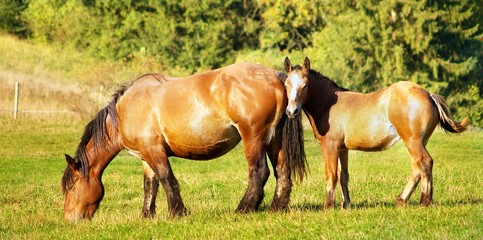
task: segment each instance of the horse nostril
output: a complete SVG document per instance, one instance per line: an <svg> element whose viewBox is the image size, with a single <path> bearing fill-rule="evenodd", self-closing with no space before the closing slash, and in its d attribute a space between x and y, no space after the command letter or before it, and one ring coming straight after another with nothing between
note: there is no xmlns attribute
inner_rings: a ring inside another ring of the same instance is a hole
<svg viewBox="0 0 483 240"><path fill-rule="evenodd" d="M296 108L293 114L295 116L299 114L300 110L297 108Z"/></svg>
<svg viewBox="0 0 483 240"><path fill-rule="evenodd" d="M286 115L290 117L291 116L291 112L287 109L286 110Z"/></svg>
<svg viewBox="0 0 483 240"><path fill-rule="evenodd" d="M295 112L292 112L288 109L286 109L286 115L290 118L294 118L298 113L298 109L295 110Z"/></svg>

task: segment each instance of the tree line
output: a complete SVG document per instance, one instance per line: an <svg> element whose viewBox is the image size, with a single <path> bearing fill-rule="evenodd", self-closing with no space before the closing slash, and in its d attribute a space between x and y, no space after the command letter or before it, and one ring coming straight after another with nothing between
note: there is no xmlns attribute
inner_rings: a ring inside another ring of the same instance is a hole
<svg viewBox="0 0 483 240"><path fill-rule="evenodd" d="M323 0L121 0L114 1L87 0L0 0L0 30L37 43L57 45L68 47L92 54L100 59L129 61L141 54L154 58L164 66L177 67L193 73L199 71L221 67L240 59L272 59L260 62L269 65L280 62L276 66L280 68L284 56L309 56L314 68L343 86L352 90L365 92L380 89L396 81L409 80L418 83L430 91L445 96L457 117L469 116L473 125L483 126L482 33L481 23L482 7L479 1L461 0L366 0L362 1L346 0L337 1Z"/></svg>

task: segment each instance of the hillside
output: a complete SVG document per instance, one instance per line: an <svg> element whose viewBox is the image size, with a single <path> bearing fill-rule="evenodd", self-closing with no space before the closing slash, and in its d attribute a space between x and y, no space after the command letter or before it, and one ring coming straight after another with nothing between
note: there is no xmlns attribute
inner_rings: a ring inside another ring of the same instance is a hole
<svg viewBox="0 0 483 240"><path fill-rule="evenodd" d="M7 35L0 35L0 52L4 53L0 61L0 114L9 116L13 115L15 82L20 82L19 104L20 116L25 115L33 117L61 117L72 116L76 118L89 118L102 106L108 101L112 92L124 83L128 82L140 75L147 72L158 72L163 71L159 65L147 58L140 58L136 61L126 62L102 62L94 59L88 55L71 49L63 49L45 45L35 44Z"/></svg>

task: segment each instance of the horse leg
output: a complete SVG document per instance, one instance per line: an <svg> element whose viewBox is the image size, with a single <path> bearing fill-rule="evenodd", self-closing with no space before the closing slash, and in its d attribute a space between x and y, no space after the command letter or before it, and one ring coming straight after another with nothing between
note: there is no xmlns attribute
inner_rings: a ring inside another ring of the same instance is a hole
<svg viewBox="0 0 483 240"><path fill-rule="evenodd" d="M417 150L413 157L419 156L418 162L420 162L419 167L421 178L421 192L420 205L429 206L433 204L433 180L432 176L433 160L431 156L427 150L426 150L425 146L421 144L417 149Z"/></svg>
<svg viewBox="0 0 483 240"><path fill-rule="evenodd" d="M411 167L409 179L405 187L401 193L399 195L396 200L396 205L398 206L402 206L407 205L408 202L411 195L414 191L421 178L420 172L417 165L417 163L411 156Z"/></svg>
<svg viewBox="0 0 483 240"><path fill-rule="evenodd" d="M349 179L348 164L348 150L341 150L339 154L339 161L340 165L339 174L339 179L341 187L341 208L350 208L351 203L348 186Z"/></svg>
<svg viewBox="0 0 483 240"><path fill-rule="evenodd" d="M265 146L261 140L257 140L253 138L249 141L244 141L245 154L248 162L249 174L248 183L248 187L246 192L237 209L237 212L245 213L256 210L259 206L264 196L263 188L269 176L269 171L266 160L265 155L266 155Z"/></svg>
<svg viewBox="0 0 483 240"><path fill-rule="evenodd" d="M149 164L144 161L142 161L144 176L144 203L142 211L142 217L145 218L150 218L154 217L156 208L155 203L159 185L159 180L156 176L155 172L154 171L149 165Z"/></svg>
<svg viewBox="0 0 483 240"><path fill-rule="evenodd" d="M433 160L424 146L420 141L415 141L407 144L408 151L411 156L411 171L410 178L406 186L396 200L396 203L398 206L407 204L411 195L414 191L416 187L420 180L422 180L421 191L421 197L420 204L425 206L432 205L432 196L433 192L432 181L432 172Z"/></svg>
<svg viewBox="0 0 483 240"><path fill-rule="evenodd" d="M282 134L281 132L277 132L269 146L267 153L270 160L273 168L276 181L276 186L274 196L272 201L271 208L273 211L288 210L288 207L290 199L290 195L292 186L292 182L290 177L290 173L288 167L284 165L282 160L283 158L281 147L282 145L281 138L277 136Z"/></svg>
<svg viewBox="0 0 483 240"><path fill-rule="evenodd" d="M324 160L325 171L326 193L326 198L324 206L325 209L329 209L334 207L335 203L335 190L337 182L338 160L338 150L334 150L334 148L327 146L323 144L322 149L323 156Z"/></svg>
<svg viewBox="0 0 483 240"><path fill-rule="evenodd" d="M425 206L429 206L433 204L433 182L432 173L433 161L431 157L427 151L426 152L429 157L425 157L425 160L423 161L422 168L422 173L421 171L422 179L420 205Z"/></svg>
<svg viewBox="0 0 483 240"><path fill-rule="evenodd" d="M149 165L154 171L157 175L166 194L168 206L168 211L171 216L184 216L188 214L188 212L183 203L180 193L180 189L179 184L173 173L168 159L164 151L158 151L155 155L152 151L146 154L143 154L143 157Z"/></svg>

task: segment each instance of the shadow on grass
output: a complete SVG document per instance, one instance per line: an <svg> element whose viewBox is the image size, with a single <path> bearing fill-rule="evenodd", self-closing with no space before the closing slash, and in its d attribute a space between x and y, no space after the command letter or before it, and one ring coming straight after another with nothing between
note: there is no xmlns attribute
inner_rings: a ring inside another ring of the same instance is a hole
<svg viewBox="0 0 483 240"><path fill-rule="evenodd" d="M453 206L474 205L478 205L483 204L483 198L468 198L464 199L455 199L438 202L434 205L439 206L446 206L444 207Z"/></svg>
<svg viewBox="0 0 483 240"><path fill-rule="evenodd" d="M422 207L416 200L410 201L408 205L404 206L396 206L395 201L372 201L352 202L350 209L362 209L385 208L393 208L416 207ZM475 198L473 199L460 199L448 200L440 202L437 202L432 206L437 207L439 206L444 207L460 206L469 205L478 205L483 204L483 198ZM297 204L291 205L291 210L298 211L311 211L315 212L320 211L327 211L324 207L323 202L319 203L311 203ZM336 203L335 209L339 209L339 203ZM267 208L263 210L269 210L269 205Z"/></svg>

